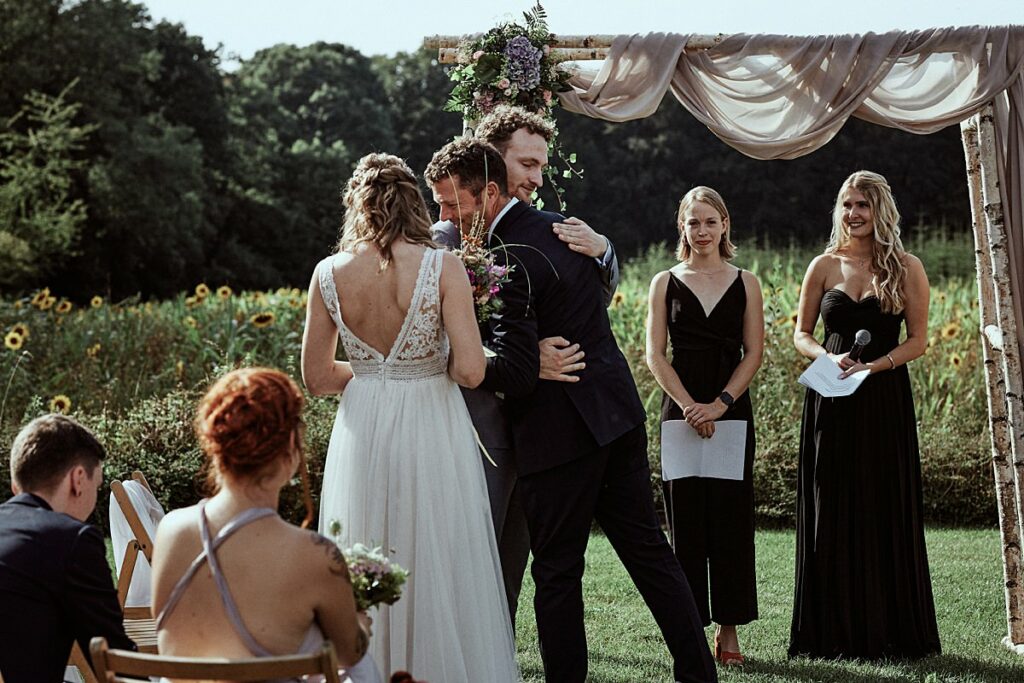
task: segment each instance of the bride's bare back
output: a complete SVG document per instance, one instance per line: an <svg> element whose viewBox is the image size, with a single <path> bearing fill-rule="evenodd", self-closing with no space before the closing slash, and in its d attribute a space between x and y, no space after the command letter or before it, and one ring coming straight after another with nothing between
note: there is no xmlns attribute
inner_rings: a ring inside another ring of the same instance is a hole
<svg viewBox="0 0 1024 683"><path fill-rule="evenodd" d="M333 277L338 295L342 319L353 334L384 356L388 355L400 333L409 310L421 264L427 249L423 246L397 241L392 244L392 263L381 272L379 254L370 245L361 244L352 252L341 252L333 259Z"/></svg>

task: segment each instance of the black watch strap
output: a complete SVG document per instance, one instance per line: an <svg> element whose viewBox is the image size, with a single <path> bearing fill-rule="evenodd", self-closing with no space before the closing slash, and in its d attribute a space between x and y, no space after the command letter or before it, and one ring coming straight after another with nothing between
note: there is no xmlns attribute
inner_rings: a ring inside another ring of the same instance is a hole
<svg viewBox="0 0 1024 683"><path fill-rule="evenodd" d="M726 391L724 391L720 394L719 399L728 407L732 407L734 403L734 397Z"/></svg>

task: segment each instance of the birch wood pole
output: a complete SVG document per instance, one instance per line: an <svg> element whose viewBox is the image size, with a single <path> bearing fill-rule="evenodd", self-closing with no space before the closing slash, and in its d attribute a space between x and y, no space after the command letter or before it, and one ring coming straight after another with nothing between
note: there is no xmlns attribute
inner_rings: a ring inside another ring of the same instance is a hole
<svg viewBox="0 0 1024 683"><path fill-rule="evenodd" d="M1024 642L1024 572L1021 544L1022 531L1017 498L1017 489L1011 458L1012 451L1007 413L1006 384L1003 377L1001 358L1004 341L1000 338L996 310L991 251L988 239L982 185L981 155L978 139L979 115L960 123L966 161L968 186L973 220L981 334L989 412L992 459L1003 554L1004 592L1008 637L1012 645Z"/></svg>
<svg viewBox="0 0 1024 683"><path fill-rule="evenodd" d="M575 35L555 36L555 43L552 47L552 52L559 61L574 60L602 60L606 58L612 43L616 35ZM425 36L423 43L424 48L438 50L438 61L442 64L451 64L459 62L458 47L462 41L471 41L481 37L481 32L462 36L444 35ZM726 34L718 34L689 36L685 49L689 51L703 50L716 46L726 38Z"/></svg>

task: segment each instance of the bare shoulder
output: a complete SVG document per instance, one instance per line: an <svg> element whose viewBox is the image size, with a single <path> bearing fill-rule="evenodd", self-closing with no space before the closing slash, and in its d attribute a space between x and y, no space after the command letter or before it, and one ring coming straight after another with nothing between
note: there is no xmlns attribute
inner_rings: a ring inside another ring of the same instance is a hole
<svg viewBox="0 0 1024 683"><path fill-rule="evenodd" d="M761 294L761 288L760 283L756 275L752 272L748 270L741 270L741 277L743 281L745 291L749 294L754 294L752 293Z"/></svg>
<svg viewBox="0 0 1024 683"><path fill-rule="evenodd" d="M902 265L907 269L909 273L919 273L924 272L924 266L922 261L917 257L911 253L905 251L900 258Z"/></svg>
<svg viewBox="0 0 1024 683"><path fill-rule="evenodd" d="M312 566L321 567L332 575L348 578L348 571L346 559L340 549L335 542L325 536L314 531L296 529L300 543L303 547L302 553L309 558Z"/></svg>
<svg viewBox="0 0 1024 683"><path fill-rule="evenodd" d="M181 508L168 512L161 520L158 526L157 533L161 543L156 545L161 545L189 535L197 535L199 521L198 506L194 505L185 508Z"/></svg>
<svg viewBox="0 0 1024 683"><path fill-rule="evenodd" d="M458 256L457 256L452 252L444 249L443 255L442 266L445 270L456 269L462 269L462 263Z"/></svg>

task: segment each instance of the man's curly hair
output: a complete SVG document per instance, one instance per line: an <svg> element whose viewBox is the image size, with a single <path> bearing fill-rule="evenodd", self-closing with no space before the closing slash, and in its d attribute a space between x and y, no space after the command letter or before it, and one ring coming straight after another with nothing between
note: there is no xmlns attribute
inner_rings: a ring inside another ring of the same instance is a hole
<svg viewBox="0 0 1024 683"><path fill-rule="evenodd" d="M468 189L473 195L479 195L483 190L487 182L495 182L502 196L507 194L507 170L501 155L494 146L483 140L472 138L459 138L447 144L435 153L424 172L424 179L430 185L434 185L447 178L457 175L462 188Z"/></svg>
<svg viewBox="0 0 1024 683"><path fill-rule="evenodd" d="M517 130L525 128L529 133L539 135L549 144L554 137L556 130L554 123L539 114L531 112L521 107L506 105L499 105L482 119L476 129L475 136L493 145L503 154L507 151L508 144L512 136Z"/></svg>

